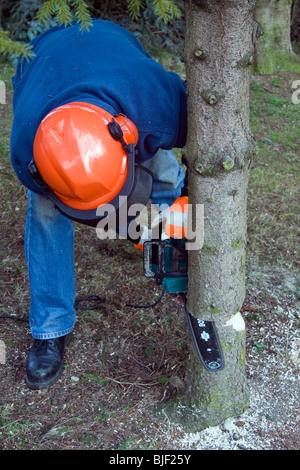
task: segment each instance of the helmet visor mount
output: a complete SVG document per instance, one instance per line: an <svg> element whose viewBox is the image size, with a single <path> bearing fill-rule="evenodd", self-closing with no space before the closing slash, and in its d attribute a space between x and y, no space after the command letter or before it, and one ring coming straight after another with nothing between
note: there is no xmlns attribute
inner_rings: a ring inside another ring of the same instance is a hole
<svg viewBox="0 0 300 470"><path fill-rule="evenodd" d="M76 209L65 204L59 198L48 186L40 174L34 160L30 162L27 168L33 178L38 190L48 199L51 200L54 205L63 215L72 220L89 226L96 227L99 222L114 212L116 217L116 223L120 218L120 212L122 212L122 220L124 220L124 213L128 223L139 215L129 215L129 209L134 204L146 205L149 201L152 190L153 181L151 172L140 165L136 164L136 154L135 143L126 144L123 137L123 132L118 122L113 118L108 127L110 133L114 140L120 141L127 155L127 176L123 186L117 195L108 204L102 204L99 208L83 210L84 209Z"/></svg>

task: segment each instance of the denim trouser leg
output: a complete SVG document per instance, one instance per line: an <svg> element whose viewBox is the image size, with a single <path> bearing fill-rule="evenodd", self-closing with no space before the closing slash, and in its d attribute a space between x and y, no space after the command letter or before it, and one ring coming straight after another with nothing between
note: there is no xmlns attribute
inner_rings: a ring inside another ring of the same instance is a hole
<svg viewBox="0 0 300 470"><path fill-rule="evenodd" d="M166 204L169 206L181 195L181 190L184 184L185 175L176 158L172 150L159 149L154 156L145 162L142 163L143 166L151 171L153 175L153 188L151 198L153 204L161 205Z"/></svg>
<svg viewBox="0 0 300 470"><path fill-rule="evenodd" d="M28 191L28 208L25 233L25 251L31 292L30 321L30 326L33 337L37 339L46 339L63 336L72 331L75 321L75 311L74 307L75 295L75 279L73 249L74 235L72 221L64 217L56 210L51 202L31 191Z"/></svg>

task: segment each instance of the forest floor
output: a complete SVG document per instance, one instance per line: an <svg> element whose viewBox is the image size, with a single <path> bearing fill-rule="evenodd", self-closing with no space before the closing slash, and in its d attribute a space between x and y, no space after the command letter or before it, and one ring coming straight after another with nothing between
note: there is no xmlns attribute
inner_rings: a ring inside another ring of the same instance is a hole
<svg viewBox="0 0 300 470"><path fill-rule="evenodd" d="M72 340L65 353L64 375L51 388L37 391L28 389L24 381L25 362L32 340L27 320L30 297L23 247L26 209L26 191L18 182L9 164L9 139L12 115L11 67L0 64L0 79L6 82L6 103L0 105L0 170L2 201L0 246L1 260L0 276L1 294L0 314L13 317L0 320L0 449L5 450L241 450L300 450L300 398L299 394L300 336L299 285L297 279L299 272L299 105L291 103L292 84L299 76L286 73L253 77L251 87L251 120L258 147L257 157L252 169L249 188L247 271L247 295L242 309L247 329L247 354L246 369L250 400L248 410L242 415L231 418L214 427L187 434L178 424L170 422L168 417L154 413L156 406L171 399L183 390L189 336L187 332L182 304L167 294L155 308L130 308L126 304L149 304L157 299L162 289L153 281L144 277L141 253L128 242L120 240L98 240L94 229L75 225L75 261L78 297L94 294L104 297L105 301L98 310L79 310Z"/></svg>

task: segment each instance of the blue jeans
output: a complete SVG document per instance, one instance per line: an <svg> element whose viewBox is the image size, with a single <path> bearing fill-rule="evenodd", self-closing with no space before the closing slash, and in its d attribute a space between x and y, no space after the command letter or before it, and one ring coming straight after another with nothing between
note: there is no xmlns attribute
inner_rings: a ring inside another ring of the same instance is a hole
<svg viewBox="0 0 300 470"><path fill-rule="evenodd" d="M32 335L35 339L48 339L63 336L72 331L76 318L74 305L76 292L73 248L74 244L74 234L72 221L63 216L53 205L50 201L32 191L28 191L28 206L25 233L25 252L30 286L31 298L29 317L29 323ZM183 184L184 175L174 156L173 152L160 150L153 158L144 165L153 170L154 178L153 192L151 198L152 202L156 204L171 204L180 195Z"/></svg>

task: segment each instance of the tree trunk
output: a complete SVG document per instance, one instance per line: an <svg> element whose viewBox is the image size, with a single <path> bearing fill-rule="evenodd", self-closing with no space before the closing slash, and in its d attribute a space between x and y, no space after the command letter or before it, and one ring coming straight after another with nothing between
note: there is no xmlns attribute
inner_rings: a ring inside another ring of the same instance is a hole
<svg viewBox="0 0 300 470"><path fill-rule="evenodd" d="M201 365L191 344L190 356L187 366L185 394L167 405L165 410L170 417L181 424L187 432L195 432L210 426L220 424L224 419L242 414L247 407L248 399L245 371L245 325L240 312L245 294L246 203L248 176L255 149L249 123L249 99L250 71L254 53L253 16L255 0L186 0L186 42L185 55L187 75L188 103L188 133L187 152L189 176L189 203L204 205L204 244L201 250L189 251L189 277L187 310L199 319L215 322L225 361L225 368L218 372L208 372Z"/></svg>
<svg viewBox="0 0 300 470"><path fill-rule="evenodd" d="M261 36L256 48L254 70L257 73L270 73L278 71L295 71L300 70L300 61L293 51L291 41L291 12L292 0L258 0L255 10L255 19L261 26Z"/></svg>

